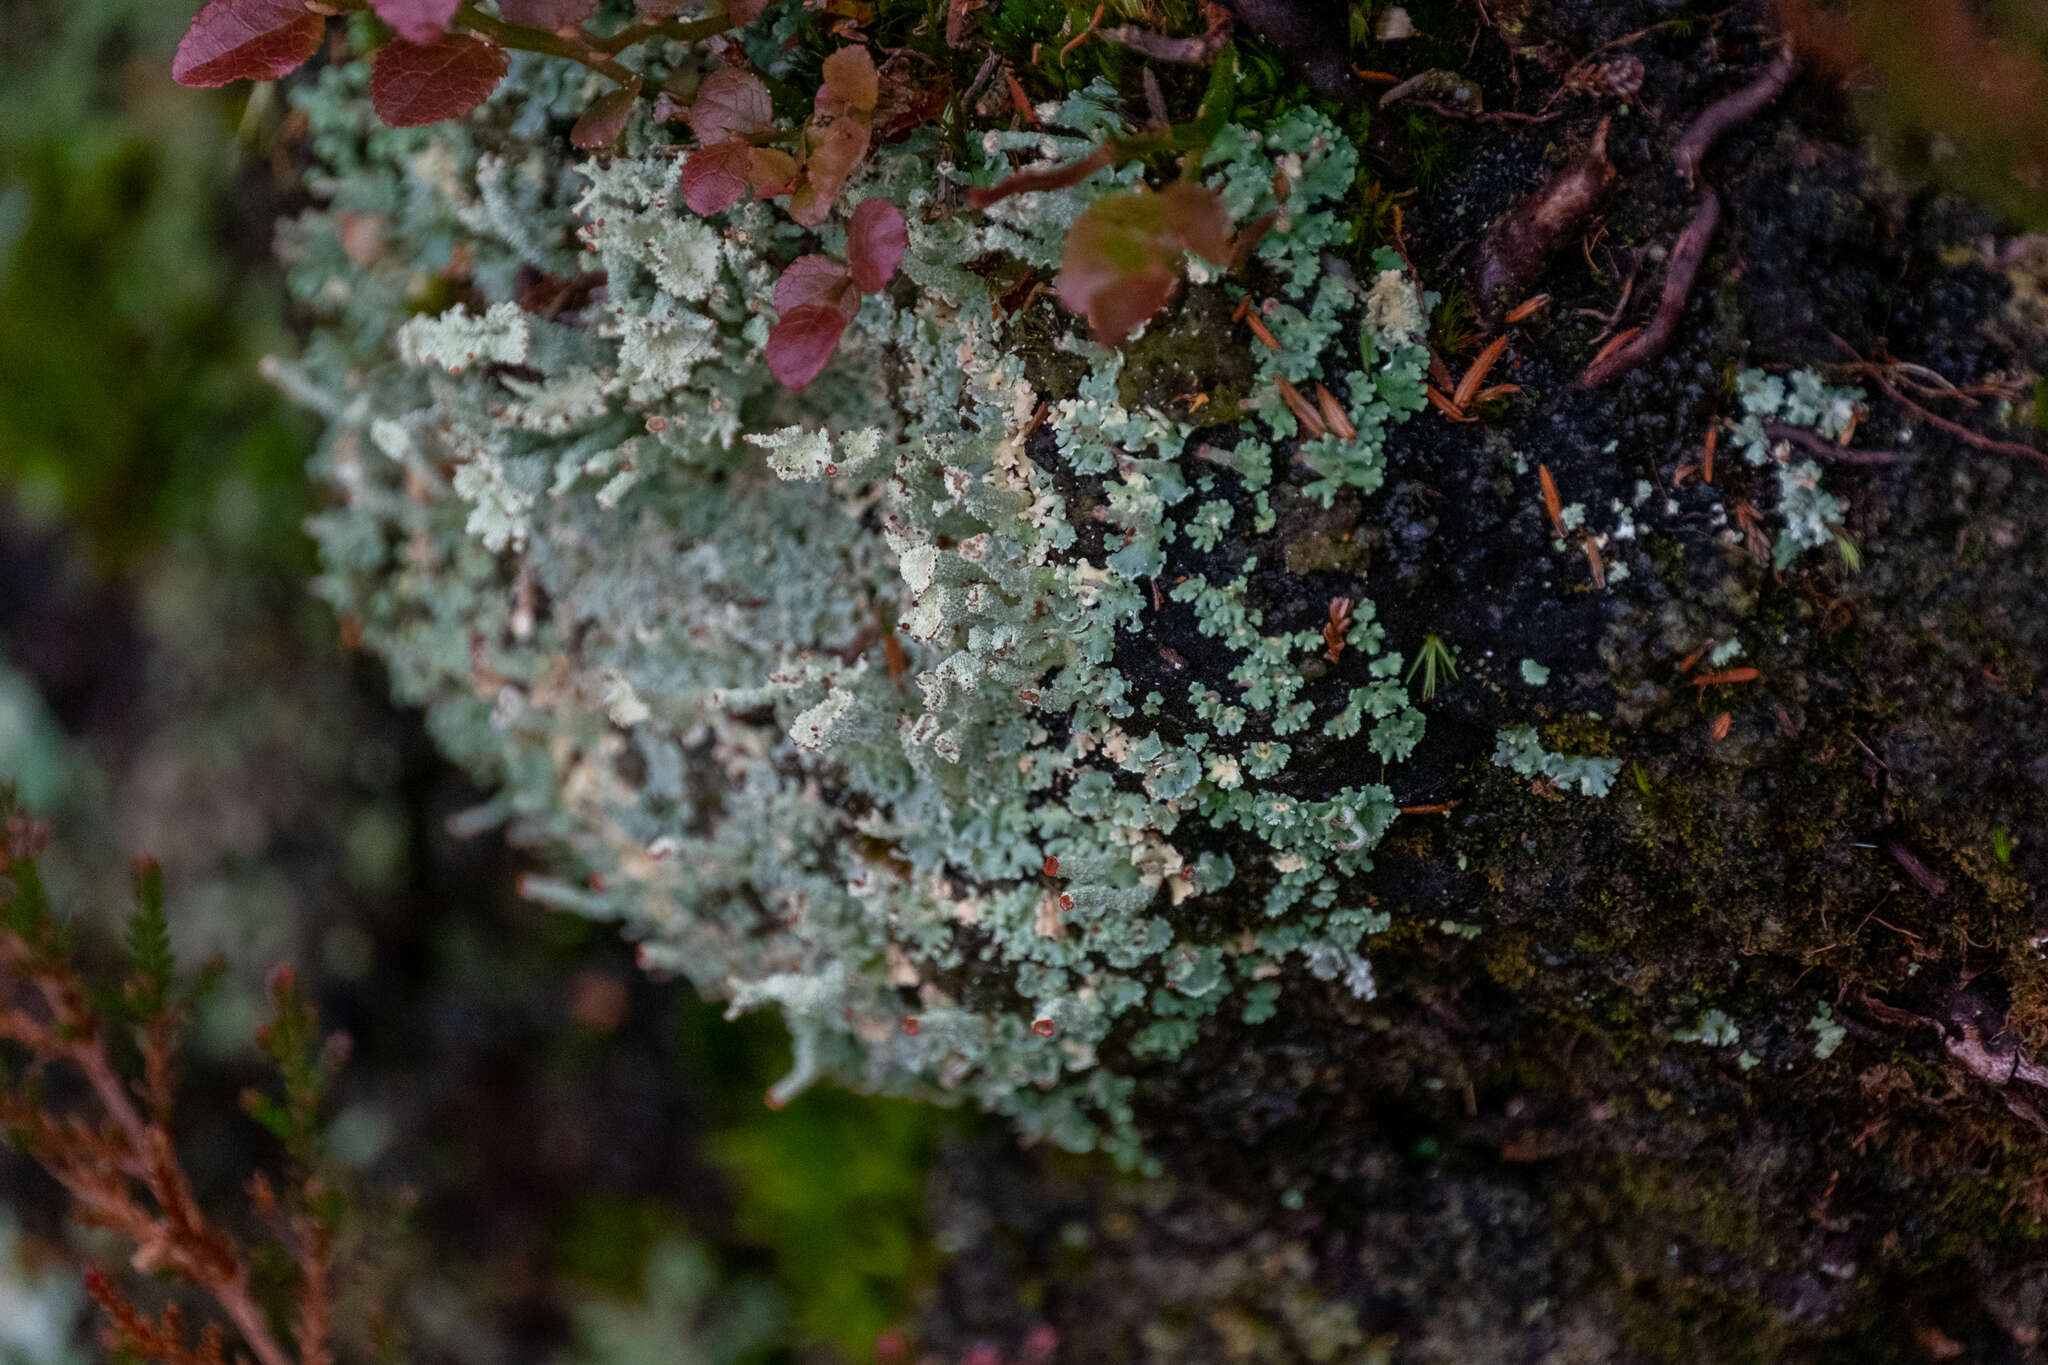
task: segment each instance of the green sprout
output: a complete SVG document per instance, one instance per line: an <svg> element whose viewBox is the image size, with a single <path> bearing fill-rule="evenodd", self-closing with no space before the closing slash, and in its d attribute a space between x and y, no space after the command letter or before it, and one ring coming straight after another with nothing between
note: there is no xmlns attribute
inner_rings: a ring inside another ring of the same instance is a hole
<svg viewBox="0 0 2048 1365"><path fill-rule="evenodd" d="M2013 853L2018 843L2009 829L2001 827L1992 831L1992 839L1994 856L2002 864L2010 864Z"/></svg>
<svg viewBox="0 0 2048 1365"><path fill-rule="evenodd" d="M1455 680L1458 676L1455 662L1450 650L1439 636L1432 634L1426 636L1404 680L1413 684L1418 669L1422 674L1421 696L1425 700L1432 700L1437 693L1440 672L1446 680Z"/></svg>

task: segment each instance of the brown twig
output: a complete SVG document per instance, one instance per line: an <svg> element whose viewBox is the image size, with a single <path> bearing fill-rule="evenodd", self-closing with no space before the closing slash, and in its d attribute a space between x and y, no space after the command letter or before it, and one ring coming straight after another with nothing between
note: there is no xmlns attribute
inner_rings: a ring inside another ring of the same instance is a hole
<svg viewBox="0 0 2048 1365"><path fill-rule="evenodd" d="M1857 450L1847 449L1825 440L1807 429L1785 424L1767 423L1762 428L1766 437L1772 441L1784 441L1817 458L1837 463L1871 466L1888 466L1910 457L1901 452L1888 450Z"/></svg>
<svg viewBox="0 0 2048 1365"><path fill-rule="evenodd" d="M1234 19L1230 12L1218 4L1211 2L1203 4L1203 14L1209 26L1202 34L1189 37L1170 37L1133 25L1124 25L1100 30L1101 38L1156 60L1185 65L1210 66L1233 35Z"/></svg>
<svg viewBox="0 0 2048 1365"><path fill-rule="evenodd" d="M1655 358L1667 345L1682 313L1720 217L1720 200L1710 189L1704 195L1697 211L1670 253L1658 308L1650 324L1624 344L1597 357L1580 376L1579 386L1590 389L1601 385Z"/></svg>
<svg viewBox="0 0 2048 1365"><path fill-rule="evenodd" d="M1696 181L1699 167L1714 142L1731 129L1753 117L1785 90L1798 71L1789 50L1780 53L1757 79L1741 89L1709 105L1685 131L1675 149L1674 159L1688 186Z"/></svg>
<svg viewBox="0 0 2048 1365"><path fill-rule="evenodd" d="M1869 372L1876 383L1893 399L1931 425L1977 448L1997 453L2028 457L2048 467L2048 453L2027 444L1997 440L1983 435L1932 412L1903 393L1879 367L1872 367ZM1857 351L1839 336L1830 333L1830 339L1860 364L1868 364Z"/></svg>

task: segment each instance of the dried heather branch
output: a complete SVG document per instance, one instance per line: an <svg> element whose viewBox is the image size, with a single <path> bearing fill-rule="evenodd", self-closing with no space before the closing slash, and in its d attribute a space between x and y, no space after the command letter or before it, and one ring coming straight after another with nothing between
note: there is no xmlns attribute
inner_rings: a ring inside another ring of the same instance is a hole
<svg viewBox="0 0 2048 1365"><path fill-rule="evenodd" d="M78 1112L55 1113L41 1094L15 1085L0 1086L0 1121L66 1190L80 1221L119 1233L135 1243L132 1264L139 1272L167 1271L207 1294L260 1365L330 1365L331 1234L310 1212L294 1212L288 1240L300 1269L296 1360L273 1333L253 1286L249 1257L231 1236L208 1221L174 1149L172 1097L181 1014L169 999L171 963L161 920L160 881L152 864L137 867L138 910L132 936L139 972L126 997L139 1011L142 1077L133 1090L109 1054L105 1027L55 933L32 858L44 839L41 828L12 815L0 794L0 977L17 988L0 1003L0 1038L28 1052L38 1070L67 1065L85 1080L89 1100ZM104 1272L94 1267L86 1275L88 1290L107 1316L110 1344L170 1365L224 1365L225 1338L218 1324L208 1325L192 1345L175 1305L153 1321L129 1300ZM324 1078L324 1070L310 1061L292 1085ZM312 1120L300 1094L292 1096L301 1125ZM294 1021L294 1039L311 1029L310 1015ZM307 1208L319 1190L309 1177Z"/></svg>

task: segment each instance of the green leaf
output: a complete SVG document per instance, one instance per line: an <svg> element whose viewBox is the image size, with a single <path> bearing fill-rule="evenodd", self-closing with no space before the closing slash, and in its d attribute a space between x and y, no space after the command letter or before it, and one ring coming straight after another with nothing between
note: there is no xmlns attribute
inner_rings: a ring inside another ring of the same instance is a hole
<svg viewBox="0 0 2048 1365"><path fill-rule="evenodd" d="M128 925L128 948L134 975L126 992L126 1004L138 1018L152 1018L165 1012L175 980L175 963L163 902L162 871L154 859L138 858L133 869L135 908Z"/></svg>

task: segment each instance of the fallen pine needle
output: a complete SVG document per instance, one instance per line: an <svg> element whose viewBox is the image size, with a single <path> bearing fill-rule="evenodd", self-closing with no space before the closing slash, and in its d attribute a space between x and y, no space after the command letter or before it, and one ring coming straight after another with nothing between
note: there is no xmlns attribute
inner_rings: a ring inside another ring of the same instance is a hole
<svg viewBox="0 0 2048 1365"><path fill-rule="evenodd" d="M1761 676L1759 670L1753 667L1740 667L1733 669L1702 674L1692 679L1694 685L1701 688L1716 685L1745 683L1758 680Z"/></svg>
<svg viewBox="0 0 2048 1365"><path fill-rule="evenodd" d="M1545 509L1555 534L1561 539L1568 535L1562 520L1562 504L1555 481L1546 464L1539 464L1538 471Z"/></svg>

